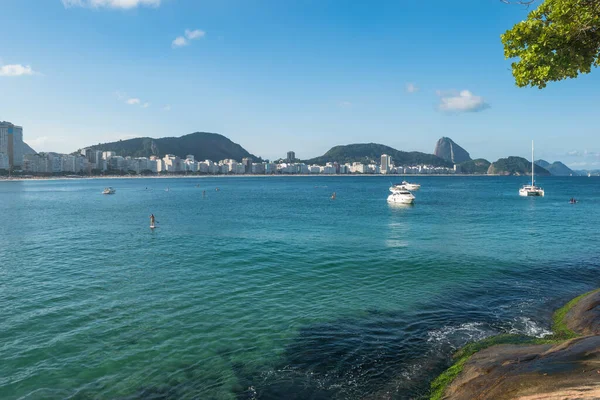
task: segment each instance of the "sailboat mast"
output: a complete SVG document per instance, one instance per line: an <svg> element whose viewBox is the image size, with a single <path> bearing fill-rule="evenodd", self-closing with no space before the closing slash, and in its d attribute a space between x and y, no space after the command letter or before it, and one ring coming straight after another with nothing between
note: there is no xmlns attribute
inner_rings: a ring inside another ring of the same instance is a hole
<svg viewBox="0 0 600 400"><path fill-rule="evenodd" d="M534 186L534 166L535 168L534 159L534 142L532 139L532 186Z"/></svg>

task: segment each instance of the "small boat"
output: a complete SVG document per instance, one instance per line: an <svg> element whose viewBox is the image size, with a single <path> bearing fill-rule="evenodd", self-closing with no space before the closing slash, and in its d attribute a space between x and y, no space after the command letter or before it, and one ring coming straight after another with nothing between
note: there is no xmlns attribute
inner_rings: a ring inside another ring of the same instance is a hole
<svg viewBox="0 0 600 400"><path fill-rule="evenodd" d="M117 193L116 192L116 190L111 187L108 187L104 189L102 193L106 195L113 194Z"/></svg>
<svg viewBox="0 0 600 400"><path fill-rule="evenodd" d="M403 185L410 191L420 190L421 186L420 184L410 183L406 181L403 181L402 184Z"/></svg>
<svg viewBox="0 0 600 400"><path fill-rule="evenodd" d="M534 174L535 163L534 162L534 151L533 140L532 143L532 170L531 175L532 179L531 181L531 185L524 185L519 191L519 195L525 197L544 197L545 193L544 189L535 185Z"/></svg>
<svg viewBox="0 0 600 400"><path fill-rule="evenodd" d="M331 199L334 200L336 199L336 192L333 192L332 196L331 194Z"/></svg>
<svg viewBox="0 0 600 400"><path fill-rule="evenodd" d="M570 204L574 204L578 203L578 200L574 199L576 198L571 198L569 202Z"/></svg>
<svg viewBox="0 0 600 400"><path fill-rule="evenodd" d="M415 200L415 196L408 190L404 187L400 185L394 185L393 188L395 189L390 188L391 193L387 199L388 203L405 204L413 204Z"/></svg>

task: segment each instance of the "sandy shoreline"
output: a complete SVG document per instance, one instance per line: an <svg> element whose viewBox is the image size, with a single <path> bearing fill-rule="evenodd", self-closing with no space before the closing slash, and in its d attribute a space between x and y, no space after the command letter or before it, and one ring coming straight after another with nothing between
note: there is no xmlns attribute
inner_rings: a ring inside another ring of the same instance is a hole
<svg viewBox="0 0 600 400"><path fill-rule="evenodd" d="M0 177L0 182L40 181L77 180L119 179L183 179L232 178L269 178L292 177L377 177L391 177L407 179L411 177L465 177L504 176L502 175L479 175L457 174L417 174L405 175L357 174L293 174L261 175L246 174L244 175L194 175L144 176L92 176L70 177L65 176L59 177L32 177L28 178L24 177L12 178Z"/></svg>

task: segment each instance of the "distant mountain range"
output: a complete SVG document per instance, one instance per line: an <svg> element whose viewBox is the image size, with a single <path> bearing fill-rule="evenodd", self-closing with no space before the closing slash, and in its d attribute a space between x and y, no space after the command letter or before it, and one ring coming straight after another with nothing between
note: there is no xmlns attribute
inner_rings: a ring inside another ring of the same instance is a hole
<svg viewBox="0 0 600 400"><path fill-rule="evenodd" d="M196 160L211 160L215 162L226 159L231 159L240 161L244 158L249 157L255 161L262 161L262 159L250 153L241 146L233 142L224 136L219 134L203 132L197 132L179 137L169 137L157 139L146 137L123 140L91 146L89 148L100 151L114 151L118 156L143 157L149 157L153 155L163 157L167 154L172 154L184 159L188 155L193 155Z"/></svg>
<svg viewBox="0 0 600 400"><path fill-rule="evenodd" d="M487 174L492 175L531 175L532 163L525 158L510 156L512 157L502 158L491 164L488 169ZM535 174L541 176L551 176L550 172L542 167L535 165Z"/></svg>
<svg viewBox="0 0 600 400"><path fill-rule="evenodd" d="M535 164L547 170L554 176L574 176L579 175L561 162L557 161L552 164L544 160L535 160Z"/></svg>
<svg viewBox="0 0 600 400"><path fill-rule="evenodd" d="M308 164L318 164L323 165L329 162L348 163L358 162L367 163L374 162L379 164L382 154L391 155L394 165L413 165L424 164L439 167L447 167L451 168L453 166L452 162L447 161L434 155L420 152L404 152L385 145L373 143L365 143L361 144L355 144L335 146L328 151L322 156L304 161Z"/></svg>
<svg viewBox="0 0 600 400"><path fill-rule="evenodd" d="M24 155L31 154L37 154L37 152L30 147L27 143L23 142L23 153Z"/></svg>
<svg viewBox="0 0 600 400"><path fill-rule="evenodd" d="M460 146L456 144L453 140L447 137L441 137L438 141L435 146L434 155L455 164L459 164L467 161L471 161L471 158L468 152Z"/></svg>
<svg viewBox="0 0 600 400"><path fill-rule="evenodd" d="M525 175L531 175L531 162L524 158L518 157L502 158L493 163L481 158L472 160L469 152L447 137L442 137L437 141L434 154L401 151L382 144L372 143L364 143L335 146L321 156L304 161L305 163L323 165L329 162L348 163L358 162L365 163L379 163L383 154L391 155L394 165L427 165L451 168L457 163L462 174ZM252 158L256 163L262 160L221 134L202 132L197 132L180 137L169 137L156 139L145 137L95 145L90 147L94 150L115 152L118 156L145 157L155 156L163 157L167 154L173 154L181 158L192 155L198 160L211 160L216 162L227 158L239 161L243 158ZM542 176L554 175L559 176L579 175L581 173L573 171L561 162L557 161L551 164L544 160L537 160L535 174ZM25 154L36 152L26 145Z"/></svg>

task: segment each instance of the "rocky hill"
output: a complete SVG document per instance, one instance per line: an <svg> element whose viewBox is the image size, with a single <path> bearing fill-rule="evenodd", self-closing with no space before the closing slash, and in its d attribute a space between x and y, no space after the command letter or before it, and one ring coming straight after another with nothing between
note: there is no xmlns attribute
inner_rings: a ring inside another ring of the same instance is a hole
<svg viewBox="0 0 600 400"><path fill-rule="evenodd" d="M491 164L488 160L482 159L476 159L474 160L466 161L459 164L460 169L460 173L465 174L474 174L483 175L487 174L487 172Z"/></svg>
<svg viewBox="0 0 600 400"><path fill-rule="evenodd" d="M441 137L436 144L434 152L435 155L447 161L457 164L467 161L471 160L469 153L451 139L447 137Z"/></svg>
<svg viewBox="0 0 600 400"><path fill-rule="evenodd" d="M487 174L494 175L531 175L532 163L525 159L526 158L510 156L512 157L502 158L491 164L488 169ZM535 165L535 174L539 176L549 176L550 172L542 167Z"/></svg>
<svg viewBox="0 0 600 400"><path fill-rule="evenodd" d="M369 163L370 162L380 163L381 154L391 155L394 165L416 165L423 164L444 167L453 167L452 163L433 155L419 152L408 152L400 151L385 145L373 143L365 143L363 144L355 144L336 146L332 148L323 155L306 161L306 163L323 165L328 162L348 163L357 162Z"/></svg>
<svg viewBox="0 0 600 400"><path fill-rule="evenodd" d="M241 146L233 142L224 136L219 134L203 132L197 132L179 137L168 137L156 139L145 137L118 141L90 146L91 149L102 151L114 151L118 156L145 157L156 155L162 157L167 154L172 154L184 158L188 155L194 155L196 160L207 160L217 161L225 159L230 159L241 161L242 158L249 157L256 161L261 161L260 157L258 157L250 153Z"/></svg>
<svg viewBox="0 0 600 400"><path fill-rule="evenodd" d="M535 160L535 164L547 170L554 176L569 176L573 175L574 176L579 175L561 162L557 161L552 164L544 160Z"/></svg>
<svg viewBox="0 0 600 400"><path fill-rule="evenodd" d="M31 154L36 154L38 153L27 144L28 143L23 142L23 153L24 155Z"/></svg>

